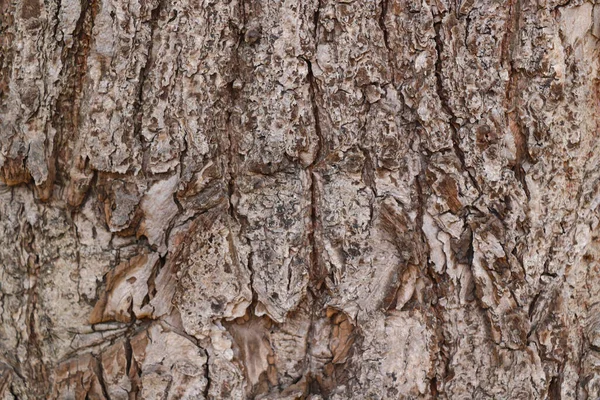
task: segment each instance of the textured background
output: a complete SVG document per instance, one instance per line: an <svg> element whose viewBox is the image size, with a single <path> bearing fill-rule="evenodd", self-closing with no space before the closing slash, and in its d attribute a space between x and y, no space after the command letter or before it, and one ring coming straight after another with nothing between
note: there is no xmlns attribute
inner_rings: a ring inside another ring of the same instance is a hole
<svg viewBox="0 0 600 400"><path fill-rule="evenodd" d="M600 95L599 70L600 4L578 0L234 0L0 0L0 399L12 399L597 399L600 395Z"/></svg>

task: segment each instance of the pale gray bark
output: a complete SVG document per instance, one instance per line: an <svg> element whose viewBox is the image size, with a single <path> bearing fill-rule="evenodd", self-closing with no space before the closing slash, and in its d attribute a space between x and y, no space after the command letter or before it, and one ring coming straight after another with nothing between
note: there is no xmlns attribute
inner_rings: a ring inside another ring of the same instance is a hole
<svg viewBox="0 0 600 400"><path fill-rule="evenodd" d="M0 10L0 399L593 399L600 398L600 95L599 72L600 4L579 0L280 0L2 0Z"/></svg>

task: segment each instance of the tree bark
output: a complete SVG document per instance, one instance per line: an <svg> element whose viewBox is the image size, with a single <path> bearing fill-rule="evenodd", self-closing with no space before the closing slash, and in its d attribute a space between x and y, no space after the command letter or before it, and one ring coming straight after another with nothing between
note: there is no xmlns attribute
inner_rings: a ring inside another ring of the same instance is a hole
<svg viewBox="0 0 600 400"><path fill-rule="evenodd" d="M0 399L596 399L600 397L600 93L599 72L600 4L579 0L280 0L0 0Z"/></svg>

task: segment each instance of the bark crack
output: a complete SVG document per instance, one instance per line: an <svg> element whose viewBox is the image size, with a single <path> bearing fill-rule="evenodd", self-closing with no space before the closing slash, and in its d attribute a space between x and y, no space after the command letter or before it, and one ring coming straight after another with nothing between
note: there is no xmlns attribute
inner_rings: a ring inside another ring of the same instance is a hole
<svg viewBox="0 0 600 400"><path fill-rule="evenodd" d="M100 386L102 391L102 393L107 400L110 400L111 398L108 393L107 387L104 379L104 375L103 374L104 370L101 359L100 359L96 356L94 356L94 364L95 374L97 377Z"/></svg>
<svg viewBox="0 0 600 400"><path fill-rule="evenodd" d="M309 94L312 107L314 122L315 133L318 137L317 150L315 157L311 164L307 168L312 171L316 165L320 163L324 157L323 150L325 143L321 128L320 113L317 101L317 85L312 66L312 62L307 58L303 56L298 57L307 64L308 71L307 78L309 85Z"/></svg>
<svg viewBox="0 0 600 400"><path fill-rule="evenodd" d="M443 62L442 57L444 48L443 41L441 37L441 30L444 18L439 21L434 22L436 57L435 67L436 87L436 91L440 101L442 108L449 119L448 125L451 131L451 137L454 151L460 162L463 170L467 173L473 185L480 194L482 192L477 181L468 167L465 160L465 155L460 146L460 137L459 132L460 126L457 121L457 118L452 109L443 85Z"/></svg>
<svg viewBox="0 0 600 400"><path fill-rule="evenodd" d="M317 151L314 159L308 167L311 181L310 188L310 214L311 228L309 234L309 238L311 245L311 267L312 271L311 276L315 289L319 290L322 286L324 278L319 264L319 247L317 241L317 233L319 224L318 193L317 182L318 178L314 170L323 158L324 139L321 131L319 110L316 97L316 84L311 62L308 59L301 57L306 63L308 68L308 77L310 98L312 106L315 127L315 132L318 138Z"/></svg>
<svg viewBox="0 0 600 400"><path fill-rule="evenodd" d="M206 385L204 389L204 399L209 399L211 385L210 368L210 356L209 352L205 350L206 355L207 357L205 375L206 381L207 379Z"/></svg>
<svg viewBox="0 0 600 400"><path fill-rule="evenodd" d="M523 167L524 163L531 162L532 158L529 153L528 144L528 138L522 125L521 120L518 114L519 110L518 105L520 96L519 89L520 73L515 67L513 62L519 43L520 20L521 8L521 0L513 0L510 4L509 19L510 25L504 38L502 50L502 56L507 65L509 76L509 82L506 88L506 102L508 125L509 130L513 136L516 151L514 164L512 169L516 178L520 183L529 201L531 197L526 180L526 173Z"/></svg>
<svg viewBox="0 0 600 400"><path fill-rule="evenodd" d="M318 139L315 157L307 168L310 175L311 182L310 187L310 214L311 228L309 234L309 240L311 244L311 280L314 285L316 290L320 290L324 279L319 263L319 247L317 241L317 230L319 217L318 202L318 189L316 185L317 175L314 170L324 158L323 154L325 143L321 128L320 113L317 98L317 85L313 70L312 63L309 59L303 56L298 57L306 63L308 69L307 78L309 86L309 95L313 113L315 133ZM318 28L321 4L319 0L314 15L314 31L315 49L318 41Z"/></svg>
<svg viewBox="0 0 600 400"><path fill-rule="evenodd" d="M381 0L381 9L380 16L378 20L379 25L381 30L382 30L384 40L384 44L388 52L388 55L392 54L392 51L389 44L389 34L387 30L387 28L385 24L385 19L387 15L388 9L388 0Z"/></svg>
<svg viewBox="0 0 600 400"><path fill-rule="evenodd" d="M143 145L145 141L141 133L142 129L143 119L144 90L144 85L147 79L153 59L154 37L154 33L158 25L160 14L164 6L164 0L159 0L155 8L152 9L150 14L150 42L148 46L148 53L144 64L140 70L138 81L138 86L136 96L134 103L134 137L139 138L141 144ZM144 174L146 171L145 164L146 158L142 153L142 168Z"/></svg>

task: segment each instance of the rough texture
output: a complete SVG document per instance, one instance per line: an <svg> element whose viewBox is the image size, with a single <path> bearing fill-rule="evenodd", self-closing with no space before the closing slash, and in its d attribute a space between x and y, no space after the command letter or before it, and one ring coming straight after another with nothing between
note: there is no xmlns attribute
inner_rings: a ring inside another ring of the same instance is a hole
<svg viewBox="0 0 600 400"><path fill-rule="evenodd" d="M506 399L598 399L600 395L600 2L577 0L281 0L0 0L0 399Z"/></svg>

